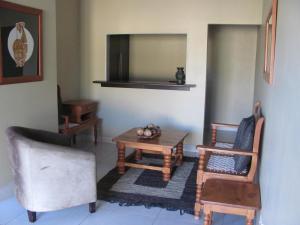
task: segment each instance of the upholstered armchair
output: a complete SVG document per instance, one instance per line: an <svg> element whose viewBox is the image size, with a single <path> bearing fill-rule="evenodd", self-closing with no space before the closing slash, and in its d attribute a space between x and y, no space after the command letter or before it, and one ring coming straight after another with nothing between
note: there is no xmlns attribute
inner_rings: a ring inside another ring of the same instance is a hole
<svg viewBox="0 0 300 225"><path fill-rule="evenodd" d="M89 203L89 209L91 213L96 212L95 203L97 198L96 189L96 164L95 155L90 152L81 151L70 147L71 141L69 137L63 135L50 132L19 127L9 127L6 131L10 146L10 156L15 185L15 192L18 202L27 210L30 223L36 221L36 212L41 212L57 210Z"/></svg>

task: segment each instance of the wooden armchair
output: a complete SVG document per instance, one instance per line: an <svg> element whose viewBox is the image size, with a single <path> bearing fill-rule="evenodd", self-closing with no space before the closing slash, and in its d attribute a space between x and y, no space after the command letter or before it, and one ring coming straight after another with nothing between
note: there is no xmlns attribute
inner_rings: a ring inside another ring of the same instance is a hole
<svg viewBox="0 0 300 225"><path fill-rule="evenodd" d="M202 207L201 203L201 199L202 189L205 182L209 179L219 179L237 181L253 183L257 169L259 150L261 132L264 121L264 117L261 116L261 109L260 102L257 102L254 107L255 125L255 130L253 142L253 148L251 152L245 150L237 149L232 149L233 145L223 144L219 144L217 141L217 130L224 127L235 128L237 129L240 126L229 124L222 124L216 123L212 124L212 135L211 146L198 145L197 148L200 154L197 175L197 182L196 199L194 211L195 211L195 219L199 219L200 214ZM235 171L234 166L234 155L245 156L251 156L251 162L249 168L240 172Z"/></svg>

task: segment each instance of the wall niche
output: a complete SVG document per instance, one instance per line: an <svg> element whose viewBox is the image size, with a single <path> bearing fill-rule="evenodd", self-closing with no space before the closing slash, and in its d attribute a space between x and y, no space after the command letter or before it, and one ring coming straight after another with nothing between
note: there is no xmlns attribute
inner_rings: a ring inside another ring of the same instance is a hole
<svg viewBox="0 0 300 225"><path fill-rule="evenodd" d="M166 82L174 80L177 67L186 67L186 48L187 34L127 34L125 35L107 35L107 77L109 81L135 81Z"/></svg>
<svg viewBox="0 0 300 225"><path fill-rule="evenodd" d="M142 88L165 89L177 89L181 90L185 89L189 90L190 87L194 87L196 85L177 85L175 75L177 71L177 67L186 67L186 58L187 36L186 34L113 34L111 35L107 35L107 57L106 82L100 81L95 81L95 83L100 83L106 87L111 85L121 87L119 86ZM162 86L162 85L168 88L158 88Z"/></svg>

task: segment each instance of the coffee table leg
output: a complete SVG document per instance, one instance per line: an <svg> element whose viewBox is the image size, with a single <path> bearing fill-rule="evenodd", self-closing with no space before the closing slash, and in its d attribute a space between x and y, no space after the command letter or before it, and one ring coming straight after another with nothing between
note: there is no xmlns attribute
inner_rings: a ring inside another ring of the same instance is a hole
<svg viewBox="0 0 300 225"><path fill-rule="evenodd" d="M169 153L164 153L164 158L163 173L163 180L165 181L169 181L171 176L171 152Z"/></svg>
<svg viewBox="0 0 300 225"><path fill-rule="evenodd" d="M141 160L142 158L142 150L140 149L136 149L135 152L135 160Z"/></svg>
<svg viewBox="0 0 300 225"><path fill-rule="evenodd" d="M124 144L118 143L117 142L118 154L118 160L117 164L118 168L118 173L120 174L124 174L125 172L125 149L126 149Z"/></svg>
<svg viewBox="0 0 300 225"><path fill-rule="evenodd" d="M177 145L176 150L176 156L180 158L176 161L178 162L175 164L178 166L182 165L183 153L183 142L181 142Z"/></svg>

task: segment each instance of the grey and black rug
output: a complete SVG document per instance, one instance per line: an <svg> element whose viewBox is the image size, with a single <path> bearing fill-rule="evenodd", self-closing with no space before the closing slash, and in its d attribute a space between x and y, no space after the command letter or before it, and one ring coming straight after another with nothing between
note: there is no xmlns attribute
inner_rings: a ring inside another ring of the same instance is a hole
<svg viewBox="0 0 300 225"><path fill-rule="evenodd" d="M181 213L185 212L192 214L195 201L197 162L197 158L188 157L184 157L182 166L174 167L173 170L171 179L168 183L163 181L161 172L157 171L137 169L133 168L128 169L124 175L119 175L116 167L113 169L98 182L98 199L111 202L116 202L122 205L128 206L137 205L143 205L146 207L159 207L171 210L180 210ZM162 165L162 159L153 155L143 155L142 163L150 165ZM131 157L126 160L134 161L133 157Z"/></svg>

